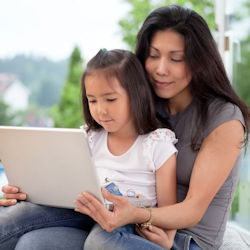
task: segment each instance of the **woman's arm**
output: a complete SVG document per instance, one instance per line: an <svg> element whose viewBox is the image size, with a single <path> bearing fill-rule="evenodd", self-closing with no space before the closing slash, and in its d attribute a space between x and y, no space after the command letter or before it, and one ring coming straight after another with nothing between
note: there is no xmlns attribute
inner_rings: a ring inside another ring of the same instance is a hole
<svg viewBox="0 0 250 250"><path fill-rule="evenodd" d="M230 173L240 153L241 148L244 136L244 130L242 125L238 120L233 120L222 124L212 131L203 142L200 150L195 161L191 177L189 189L186 197L184 201L174 205L157 209L157 211L153 211L154 215L154 224L160 227L177 228L185 228L193 226L199 222L203 216L207 208L217 192L223 184Z"/></svg>
<svg viewBox="0 0 250 250"><path fill-rule="evenodd" d="M4 199L0 200L0 206L8 206L15 205L17 202L17 200L25 200L26 198L26 194L22 193L19 192L19 188L15 186L10 185L6 185L2 187L2 191L4 194Z"/></svg>
<svg viewBox="0 0 250 250"><path fill-rule="evenodd" d="M239 121L233 120L222 124L212 131L203 142L195 162L190 182L189 190L184 201L176 204L153 209L153 224L159 227L173 229L185 228L193 226L200 221L211 201L228 176L234 165L240 152L244 136L244 130L242 125ZM86 203L83 205L78 202L76 204L81 206L82 212L92 216L106 231L112 231L116 228L129 223L142 223L148 220L148 211L133 206L123 197L119 197L111 194L103 189L103 194L105 199L109 200L115 204L114 212L107 211L101 203L89 194L83 193L78 197Z"/></svg>

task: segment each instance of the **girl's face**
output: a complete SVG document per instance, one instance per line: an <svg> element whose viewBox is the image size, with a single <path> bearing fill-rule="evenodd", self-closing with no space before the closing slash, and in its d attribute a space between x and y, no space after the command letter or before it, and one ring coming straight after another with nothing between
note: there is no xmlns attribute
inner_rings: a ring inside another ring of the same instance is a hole
<svg viewBox="0 0 250 250"><path fill-rule="evenodd" d="M176 104L185 104L182 102L187 102L189 103L192 98L189 86L192 76L185 59L185 41L183 36L173 31L168 29L163 31L157 31L152 38L151 42L150 47L149 55L145 62L145 67L147 72L149 76L150 81L156 93L159 97L169 99L169 103Z"/></svg>
<svg viewBox="0 0 250 250"><path fill-rule="evenodd" d="M88 75L85 80L85 84L86 94L88 101L90 111L91 115L95 121L99 124L107 131L111 133L117 133L121 135L129 136L130 134L135 132L134 123L131 115L129 98L126 91L120 84L116 78L107 78L101 71L97 71L93 73L95 74Z"/></svg>

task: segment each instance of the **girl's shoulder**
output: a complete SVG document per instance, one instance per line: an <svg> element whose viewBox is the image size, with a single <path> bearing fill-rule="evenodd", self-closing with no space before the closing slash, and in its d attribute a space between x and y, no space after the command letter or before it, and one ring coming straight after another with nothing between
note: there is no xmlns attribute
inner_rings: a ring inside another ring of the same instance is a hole
<svg viewBox="0 0 250 250"><path fill-rule="evenodd" d="M170 142L174 144L176 144L178 140L176 138L175 134L172 130L165 128L159 128L147 134L144 140L145 141L150 143L151 141L153 144L153 141L166 141Z"/></svg>
<svg viewBox="0 0 250 250"><path fill-rule="evenodd" d="M171 156L176 153L177 153L177 149L174 145L178 141L175 136L174 132L168 129L164 128L160 128L153 131L146 135L145 134L145 138L143 141L142 145L143 153L147 162L148 167L154 172L161 167L166 160Z"/></svg>
<svg viewBox="0 0 250 250"><path fill-rule="evenodd" d="M82 129L86 136L87 137L90 148L92 148L98 138L100 138L101 134L102 134L106 131L104 129L96 130L88 130L88 126L86 124L79 127Z"/></svg>

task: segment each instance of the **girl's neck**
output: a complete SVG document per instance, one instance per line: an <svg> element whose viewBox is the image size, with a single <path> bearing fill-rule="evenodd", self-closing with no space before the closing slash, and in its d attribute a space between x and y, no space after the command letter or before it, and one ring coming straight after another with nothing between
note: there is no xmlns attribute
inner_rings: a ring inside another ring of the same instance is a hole
<svg viewBox="0 0 250 250"><path fill-rule="evenodd" d="M133 145L136 140L138 136L138 133L133 133L125 135L126 134L121 134L119 135L115 133L108 133L107 141L107 145L110 152L114 155L118 156L123 154L127 152L132 145Z"/></svg>

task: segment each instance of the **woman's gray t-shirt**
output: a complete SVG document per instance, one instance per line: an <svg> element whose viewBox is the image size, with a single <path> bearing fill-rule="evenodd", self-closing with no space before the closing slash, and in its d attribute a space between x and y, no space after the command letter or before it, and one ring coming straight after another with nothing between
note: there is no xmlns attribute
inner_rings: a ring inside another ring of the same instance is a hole
<svg viewBox="0 0 250 250"><path fill-rule="evenodd" d="M163 103L159 102L157 106L159 114L162 119L167 119L176 135L178 142L175 147L178 149L177 162L177 199L179 203L184 200L188 191L190 178L195 160L199 149L204 139L217 127L223 123L232 120L239 120L244 126L244 121L243 116L239 108L231 103L225 102L219 99L215 99L208 105L208 117L206 125L198 142L198 151L193 151L191 147L192 138L197 129L198 118L195 102L194 101L184 110L176 115L170 115L165 112ZM193 227L184 229L177 231L185 233L193 237L193 238L202 249L218 249L222 243L223 237L225 230L227 220L229 215L230 209L238 179L240 164L241 166L241 154L237 160L230 174L211 202L206 212L200 222Z"/></svg>

